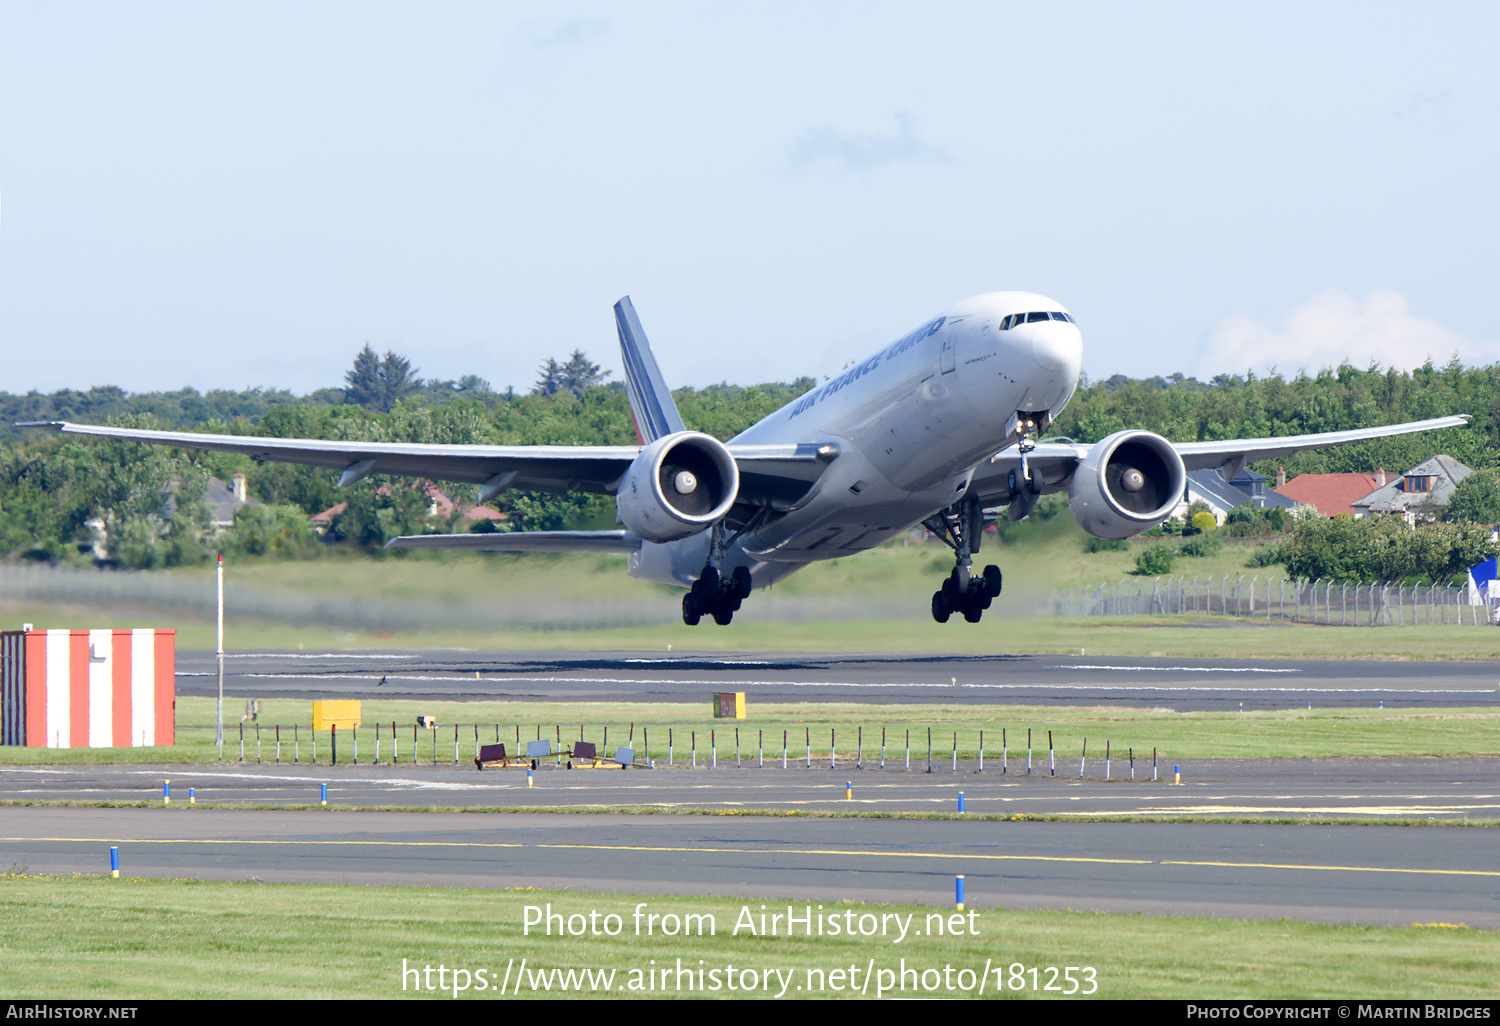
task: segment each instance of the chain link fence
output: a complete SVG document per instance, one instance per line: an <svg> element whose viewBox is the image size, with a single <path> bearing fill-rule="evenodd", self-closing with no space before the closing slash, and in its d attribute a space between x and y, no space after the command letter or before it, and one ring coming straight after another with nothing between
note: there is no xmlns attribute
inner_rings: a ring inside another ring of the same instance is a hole
<svg viewBox="0 0 1500 1026"><path fill-rule="evenodd" d="M1070 617L1225 615L1338 625L1484 625L1492 622L1494 606L1471 603L1469 588L1368 583L1305 582L1242 576L1138 578L1044 594L1003 593L996 610L1000 615ZM681 596L646 588L628 597L556 597L496 594L456 596L448 600L396 598L372 593L336 595L236 586L225 589L225 616L274 623L307 624L376 633L439 628L481 631L499 628L577 630L655 626L680 617ZM40 564L0 564L0 598L54 604L135 608L212 619L216 606L214 579L156 572L111 571ZM800 595L761 591L736 614L736 621L791 624L824 621L928 619L926 594L864 595Z"/></svg>
<svg viewBox="0 0 1500 1026"><path fill-rule="evenodd" d="M583 630L662 625L681 618L681 591L669 594L645 585L629 597L551 597L528 594L457 595L447 600L399 598L373 593L331 595L233 585L225 588L225 615L233 619L320 626L377 633L438 628L481 631L502 628L561 630ZM85 606L126 607L212 619L217 608L214 577L190 577L170 573L106 570L37 564L0 564L0 598ZM926 595L862 596L791 595L761 591L735 615L738 622L806 623L810 621L892 619L927 616Z"/></svg>
<svg viewBox="0 0 1500 1026"><path fill-rule="evenodd" d="M1468 586L1408 585L1377 582L1340 583L1331 581L1300 582L1283 578L1229 577L1174 577L1140 578L1052 593L1049 615L1060 617L1089 617L1145 615L1160 616L1206 614L1349 626L1420 625L1452 624L1481 626L1493 623L1497 611L1483 600L1473 601Z"/></svg>

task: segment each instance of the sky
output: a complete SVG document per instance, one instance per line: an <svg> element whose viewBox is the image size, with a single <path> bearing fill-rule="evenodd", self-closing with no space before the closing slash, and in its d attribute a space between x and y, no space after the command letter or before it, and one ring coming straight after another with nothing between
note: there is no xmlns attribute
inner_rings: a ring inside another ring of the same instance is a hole
<svg viewBox="0 0 1500 1026"><path fill-rule="evenodd" d="M671 385L743 384L832 374L968 296L1001 288L1041 292L1068 307L1083 328L1087 377L1317 372L1321 367L1500 362L1500 319L1494 299L1500 246L1500 4L839 2L383 3L46 3L0 0L0 390L19 393L112 384L132 390L338 387L364 344L405 355L425 378L485 377L497 388L530 389L542 361L581 349L621 378L611 304L630 294Z"/></svg>

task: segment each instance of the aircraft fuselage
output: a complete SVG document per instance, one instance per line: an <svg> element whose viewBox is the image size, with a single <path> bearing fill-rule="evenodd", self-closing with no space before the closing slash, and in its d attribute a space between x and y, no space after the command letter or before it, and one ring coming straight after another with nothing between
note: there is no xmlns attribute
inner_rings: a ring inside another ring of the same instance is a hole
<svg viewBox="0 0 1500 1026"><path fill-rule="evenodd" d="M829 442L840 451L811 494L739 537L725 552L724 573L745 565L758 587L769 585L813 561L846 556L878 545L961 499L975 468L1020 439L1019 411L1057 417L1076 388L1081 367L1082 335L1066 310L1052 299L1025 292L994 292L966 299L790 403L732 439L731 443ZM689 585L704 568L710 539L703 533L673 543L645 544L630 560L631 576L670 584ZM1018 315L1045 314L1047 318L1014 323Z"/></svg>

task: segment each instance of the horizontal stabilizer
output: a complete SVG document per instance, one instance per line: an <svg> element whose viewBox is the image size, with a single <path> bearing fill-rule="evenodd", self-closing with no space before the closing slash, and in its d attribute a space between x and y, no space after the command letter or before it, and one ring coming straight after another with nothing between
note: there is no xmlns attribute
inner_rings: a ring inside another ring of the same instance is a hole
<svg viewBox="0 0 1500 1026"><path fill-rule="evenodd" d="M624 530L602 530L598 531L555 531L417 535L396 537L385 544L385 548L414 548L525 552L549 551L614 552L633 552L641 548L641 539Z"/></svg>

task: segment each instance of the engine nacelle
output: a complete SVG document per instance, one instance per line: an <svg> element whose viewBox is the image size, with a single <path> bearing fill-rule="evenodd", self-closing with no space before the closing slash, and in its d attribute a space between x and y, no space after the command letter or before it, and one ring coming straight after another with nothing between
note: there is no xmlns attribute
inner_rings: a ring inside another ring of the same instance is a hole
<svg viewBox="0 0 1500 1026"><path fill-rule="evenodd" d="M620 523L636 536L650 542L666 542L688 537L706 529L728 512L737 496L739 481L737 465L725 446L712 436L696 432L681 432L659 438L643 449L622 478L617 493L617 510Z"/></svg>
<svg viewBox="0 0 1500 1026"><path fill-rule="evenodd" d="M1182 459L1166 439L1147 431L1120 431L1092 446L1087 457L1076 468L1069 489L1069 508L1077 523L1089 534L1102 539L1123 540L1156 527L1170 517L1185 491L1186 473Z"/></svg>

